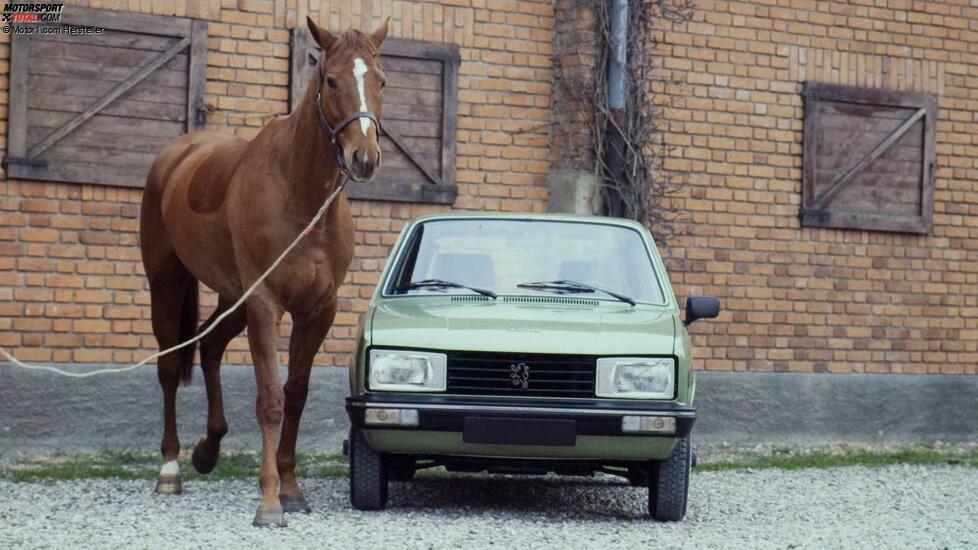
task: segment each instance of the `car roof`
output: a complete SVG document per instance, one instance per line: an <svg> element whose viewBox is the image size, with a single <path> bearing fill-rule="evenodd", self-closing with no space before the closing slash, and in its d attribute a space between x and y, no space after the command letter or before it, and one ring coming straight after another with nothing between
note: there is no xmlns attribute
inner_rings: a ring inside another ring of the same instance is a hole
<svg viewBox="0 0 978 550"><path fill-rule="evenodd" d="M627 219L593 215L583 215L556 213L520 213L481 211L456 211L422 215L412 220L412 224L438 220L483 219L517 220L532 221L565 222L586 223L621 226L639 230L645 230L643 225L633 220Z"/></svg>

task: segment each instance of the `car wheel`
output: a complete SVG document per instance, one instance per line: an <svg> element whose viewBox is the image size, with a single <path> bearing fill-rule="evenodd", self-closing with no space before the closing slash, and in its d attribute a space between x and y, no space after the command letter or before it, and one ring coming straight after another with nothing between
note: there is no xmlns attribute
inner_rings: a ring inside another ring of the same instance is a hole
<svg viewBox="0 0 978 550"><path fill-rule="evenodd" d="M652 464L649 479L649 500L648 505L649 513L658 521L681 521L686 514L690 470L691 466L691 450L690 435L678 440L671 456L664 460Z"/></svg>
<svg viewBox="0 0 978 550"><path fill-rule="evenodd" d="M414 458L401 458L391 461L388 466L388 475L390 480L402 482L410 481L414 478L416 470L416 462Z"/></svg>
<svg viewBox="0 0 978 550"><path fill-rule="evenodd" d="M387 505L388 491L388 477L384 454L371 450L361 429L351 428L349 440L350 454L350 499L353 507L360 510L377 510L382 509Z"/></svg>

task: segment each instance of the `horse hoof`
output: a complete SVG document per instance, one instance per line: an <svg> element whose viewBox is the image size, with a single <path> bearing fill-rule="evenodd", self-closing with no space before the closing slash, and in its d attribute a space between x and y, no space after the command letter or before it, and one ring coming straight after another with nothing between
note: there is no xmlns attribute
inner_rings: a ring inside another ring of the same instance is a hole
<svg viewBox="0 0 978 550"><path fill-rule="evenodd" d="M157 494L167 494L178 495L182 493L182 484L181 477L178 475L160 475L158 478L155 490Z"/></svg>
<svg viewBox="0 0 978 550"><path fill-rule="evenodd" d="M253 522L253 526L258 527L286 527L287 525L284 515L284 511L282 506L277 506L259 505L256 512Z"/></svg>
<svg viewBox="0 0 978 550"><path fill-rule="evenodd" d="M213 457L205 455L200 449L200 442L194 448L192 455L192 465L197 472L201 474L208 474L212 472L216 465L218 460L218 456L216 453Z"/></svg>
<svg viewBox="0 0 978 550"><path fill-rule="evenodd" d="M311 513L312 509L311 508L302 494L297 495L278 495L283 508L286 513Z"/></svg>

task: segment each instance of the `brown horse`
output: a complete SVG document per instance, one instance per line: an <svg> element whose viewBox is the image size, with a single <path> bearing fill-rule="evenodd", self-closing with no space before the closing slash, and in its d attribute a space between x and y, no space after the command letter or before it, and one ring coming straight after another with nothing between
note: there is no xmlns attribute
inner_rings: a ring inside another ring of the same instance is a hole
<svg viewBox="0 0 978 550"><path fill-rule="evenodd" d="M370 181L381 160L377 121L382 114L380 93L385 81L377 53L388 32L387 22L369 36L352 29L337 38L308 18L309 29L324 53L306 94L293 113L269 122L251 142L217 131L199 131L176 138L165 146L152 165L143 196L140 238L144 267L150 284L153 332L164 350L197 334L199 280L219 294L218 308L204 327L238 300L304 228L328 196L341 184L346 174L355 181ZM242 305L199 342L208 403L207 435L198 441L191 459L196 470L208 474L217 464L221 440L228 430L221 397L220 362L227 344L246 327L257 383L257 418L262 434L263 453L259 480L262 496L253 524L285 526L284 512L310 511L295 476L295 450L299 421L306 401L312 361L336 316L338 286L342 283L354 253L354 226L347 197L341 192L316 226ZM176 427L175 396L180 381L189 382L195 349L188 347L158 359L158 376L164 399L164 428L161 446L163 465L156 487L159 493L181 493L182 487L177 460L180 448ZM293 317L287 380L283 389L277 373L277 329L285 311Z"/></svg>

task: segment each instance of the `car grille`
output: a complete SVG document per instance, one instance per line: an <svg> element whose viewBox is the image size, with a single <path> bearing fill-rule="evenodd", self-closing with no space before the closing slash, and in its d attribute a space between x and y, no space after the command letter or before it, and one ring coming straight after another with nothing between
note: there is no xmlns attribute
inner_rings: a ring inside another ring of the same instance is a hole
<svg viewBox="0 0 978 550"><path fill-rule="evenodd" d="M450 352L447 358L447 392L456 394L557 397L594 397L596 358L583 356L504 353Z"/></svg>

